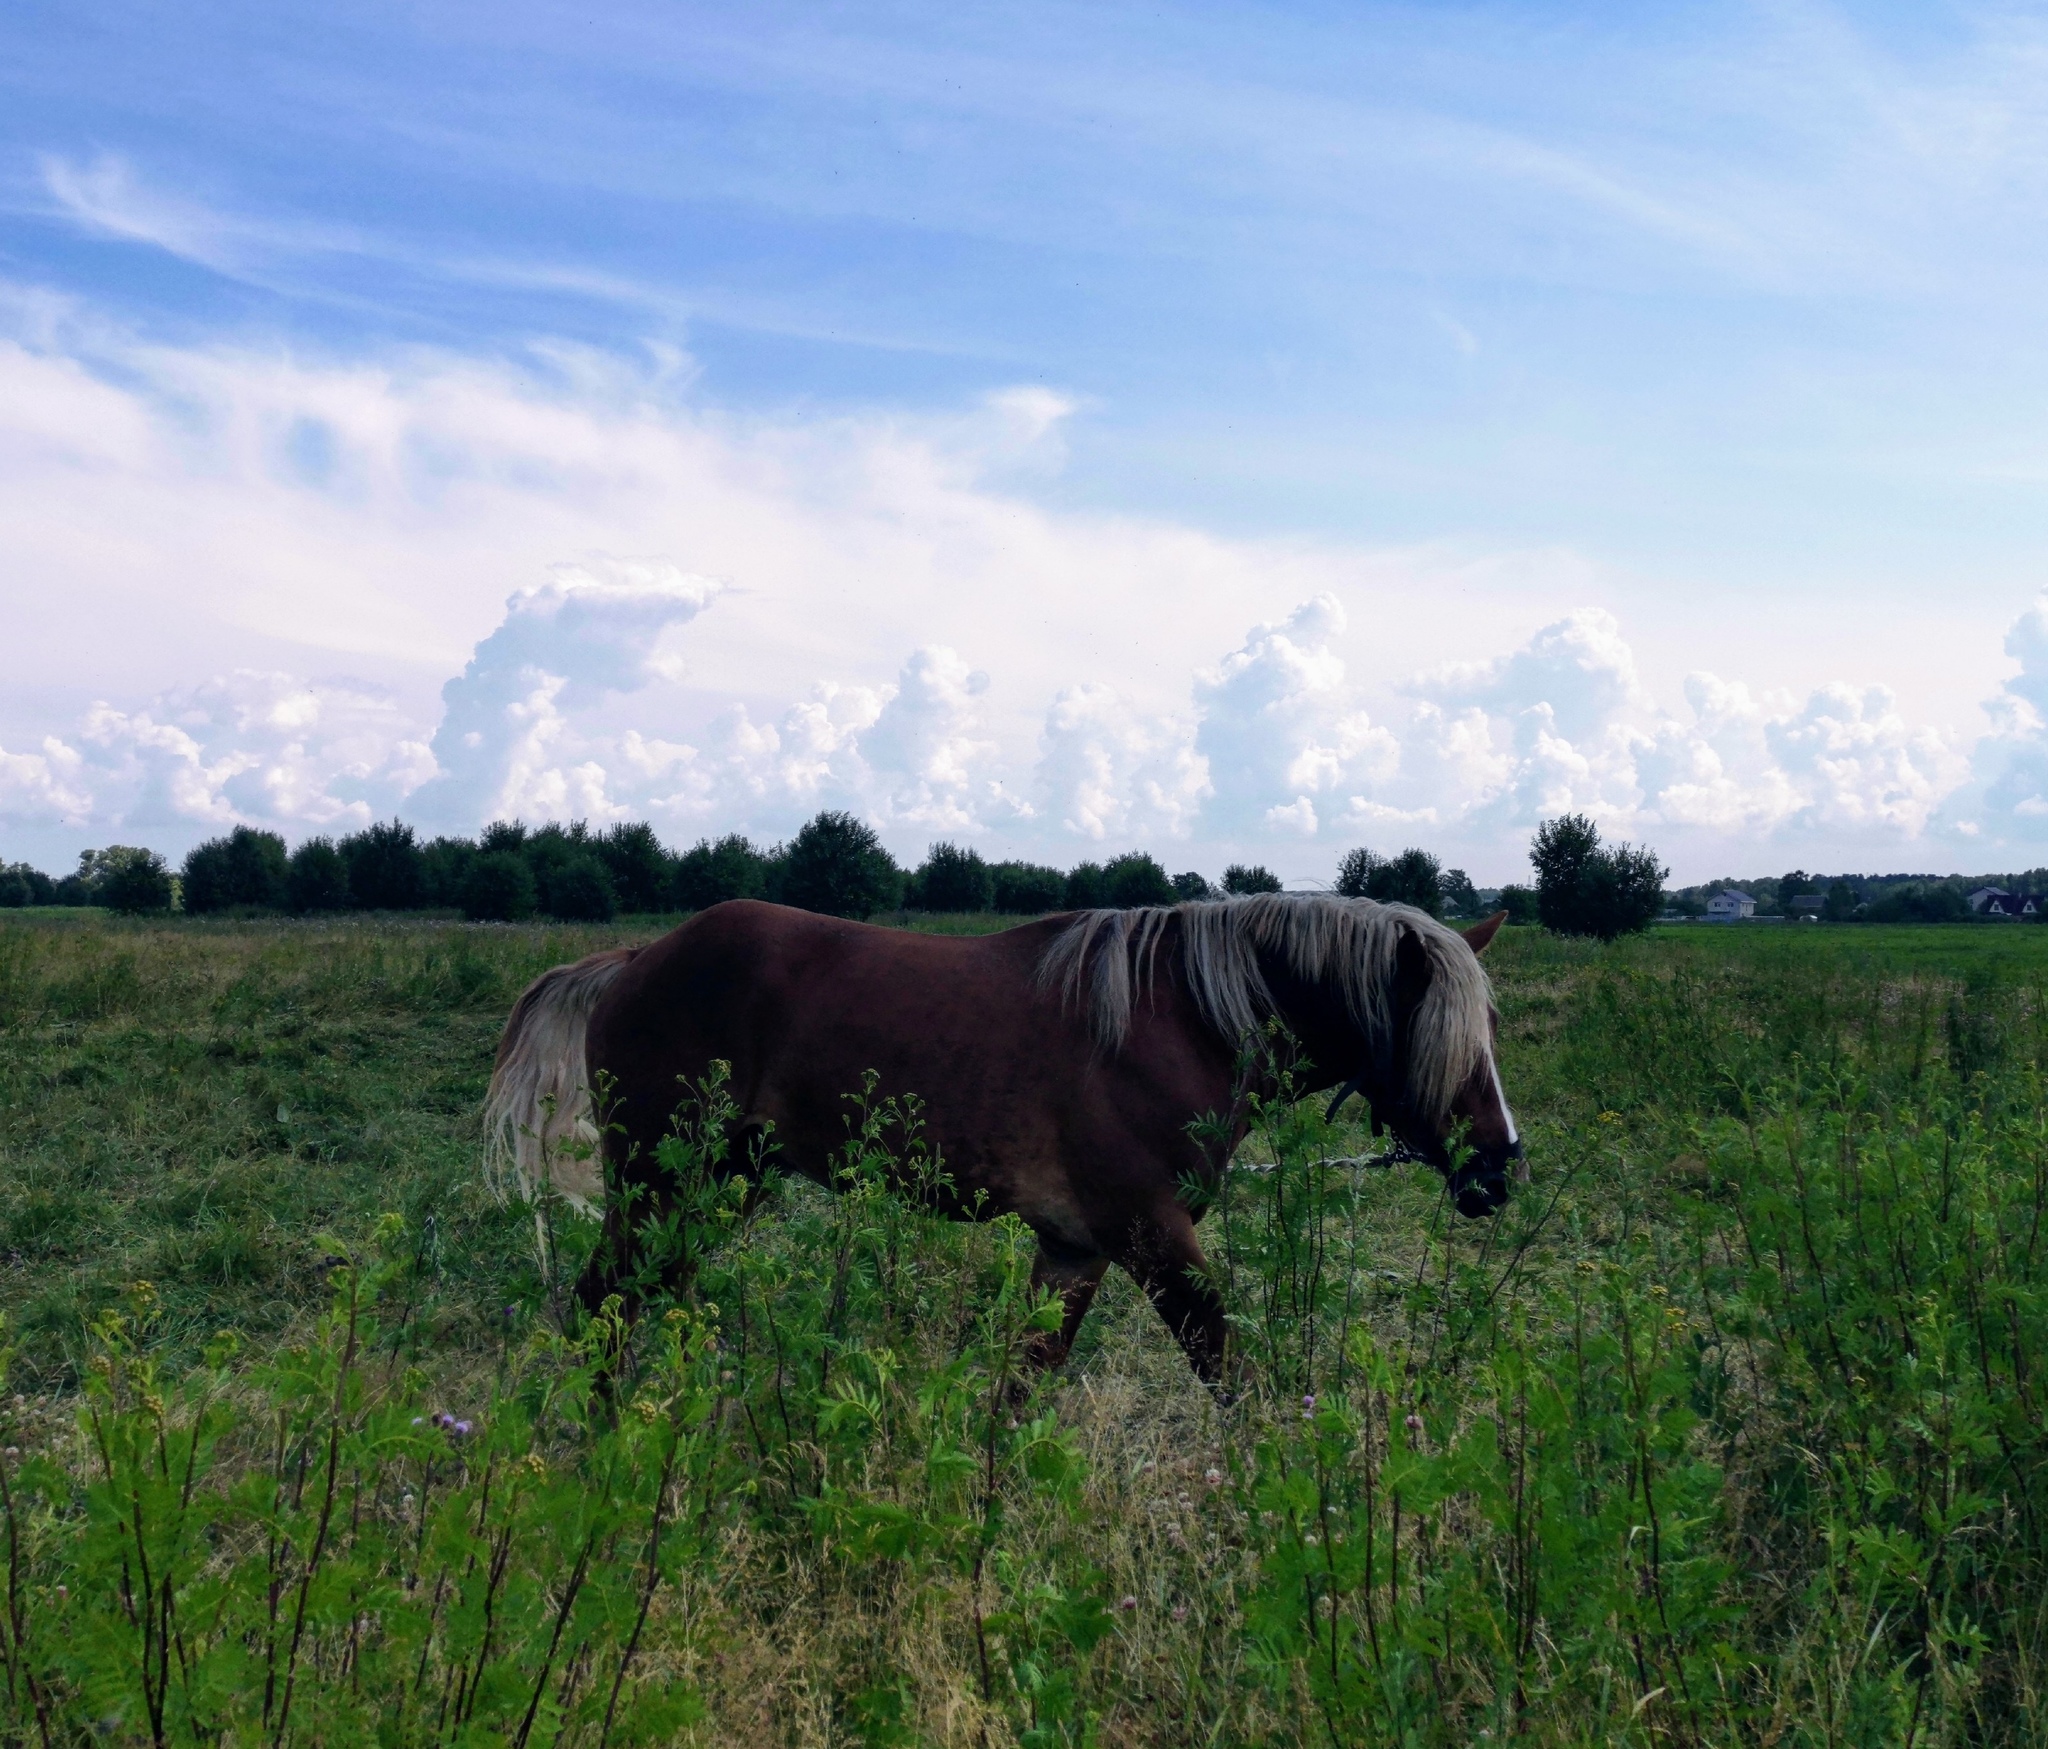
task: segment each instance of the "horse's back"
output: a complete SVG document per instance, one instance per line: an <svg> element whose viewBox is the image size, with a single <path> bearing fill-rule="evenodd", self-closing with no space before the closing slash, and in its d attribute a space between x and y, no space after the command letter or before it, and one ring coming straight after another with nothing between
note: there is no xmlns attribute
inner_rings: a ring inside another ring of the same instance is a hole
<svg viewBox="0 0 2048 1749"><path fill-rule="evenodd" d="M647 1106L676 1100L679 1080L699 1082L715 1059L731 1065L731 1092L749 1118L772 1123L789 1141L843 1135L847 1098L873 1073L883 1096L914 1095L958 1137L1015 1122L1014 1112L990 1109L1044 1098L1039 1083L1063 1059L1087 1060L1087 1042L1063 1015L1057 995L1038 989L1036 966L1054 929L1034 924L981 937L945 937L863 924L743 899L708 908L647 948L622 971L592 1017L588 1066L640 1109L625 1118L631 1130L668 1119Z"/></svg>
<svg viewBox="0 0 2048 1749"><path fill-rule="evenodd" d="M978 937L941 936L854 922L755 900L732 900L707 908L641 952L609 992L605 1008L658 1028L682 1025L726 1037L767 1020L782 1029L850 1019L863 1031L899 1031L906 1014L977 1002L998 990L1013 998L1038 998L1036 967L1051 931L1039 923Z"/></svg>

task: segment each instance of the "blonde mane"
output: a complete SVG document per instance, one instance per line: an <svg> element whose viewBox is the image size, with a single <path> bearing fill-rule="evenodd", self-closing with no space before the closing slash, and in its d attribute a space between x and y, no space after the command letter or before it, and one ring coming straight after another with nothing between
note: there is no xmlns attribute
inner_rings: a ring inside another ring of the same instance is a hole
<svg viewBox="0 0 2048 1749"><path fill-rule="evenodd" d="M1442 1121L1458 1092L1487 1059L1491 1048L1491 985L1476 956L1458 934L1414 907L1333 896L1268 894L1162 907L1083 911L1057 936L1039 963L1039 982L1084 1009L1101 1048L1114 1053L1128 1037L1135 1002L1150 993L1159 951L1170 942L1202 1019L1233 1045L1256 1036L1277 1007L1258 962L1267 951L1303 980L1337 986L1352 1019L1375 1050L1388 1040L1394 1021L1389 1000L1401 941L1412 938L1426 956L1430 977L1409 1031L1409 1096L1425 1121Z"/></svg>

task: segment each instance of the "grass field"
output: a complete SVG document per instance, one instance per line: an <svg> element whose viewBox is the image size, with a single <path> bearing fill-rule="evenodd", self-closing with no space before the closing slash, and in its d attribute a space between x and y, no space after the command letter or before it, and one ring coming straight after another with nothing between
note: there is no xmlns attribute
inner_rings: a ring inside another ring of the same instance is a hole
<svg viewBox="0 0 2048 1749"><path fill-rule="evenodd" d="M1490 955L1503 1010L1503 1072L1528 1138L1535 1181L1496 1223L1454 1224L1428 1170L1331 1167L1366 1138L1276 1105L1207 1233L1240 1332L1240 1397L1219 1409L1125 1281L1113 1277L1066 1372L1023 1402L1015 1361L1032 1318L1014 1234L930 1223L885 1194L874 1142L852 1144L843 1199L795 1187L744 1213L707 1185L686 1202L700 1266L693 1301L643 1325L621 1416L587 1391L605 1341L557 1316L582 1233L562 1216L562 1260L542 1266L530 1212L499 1205L477 1179L477 1111L502 1016L537 970L661 926L505 927L408 920L133 923L55 911L0 916L0 1300L14 1346L7 1446L6 1729L21 1740L909 1743L1599 1742L2028 1743L2047 1738L2048 1456L2043 1437L2048 931L1970 927L1669 930L1607 948L1510 930ZM674 1144L679 1180L703 1181L703 1142Z"/></svg>

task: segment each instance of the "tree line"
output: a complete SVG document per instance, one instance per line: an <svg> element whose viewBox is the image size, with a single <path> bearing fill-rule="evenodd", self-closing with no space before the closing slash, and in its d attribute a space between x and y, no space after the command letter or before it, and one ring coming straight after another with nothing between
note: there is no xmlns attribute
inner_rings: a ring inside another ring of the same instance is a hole
<svg viewBox="0 0 2048 1749"><path fill-rule="evenodd" d="M1922 873L1824 875L1796 869L1778 877L1730 878L1676 890L1667 896L1669 908L1679 916L1700 916L1714 894L1732 887L1755 899L1759 916L1790 915L1811 909L1826 922L1957 922L1975 918L1967 896L1982 886L2000 886L2010 894L2048 895L2048 867L2015 873L1940 876Z"/></svg>
<svg viewBox="0 0 2048 1749"><path fill-rule="evenodd" d="M1231 864L1216 884L1194 871L1171 874L1157 858L1139 850L1065 869L1018 860L989 861L973 848L938 841L915 869L900 867L869 824L846 812L823 811L785 842L765 848L736 833L672 852L645 821L613 825L492 823L477 837L442 836L422 841L409 824L393 819L341 837L314 836L292 849L275 833L243 825L193 848L177 872L153 851L123 845L85 852L75 873L57 880L25 864L0 865L0 906L98 905L129 913L295 913L456 911L473 920L603 921L623 913L692 912L731 898L761 898L835 916L865 917L897 910L1030 916L1070 909L1138 907L1281 890L1282 882L1263 864ZM1540 827L1532 856L1537 883L1498 894L1513 920L1607 938L1642 927L1659 913L1663 870L1647 849L1603 847L1590 820L1571 815ZM1483 899L1465 872L1416 847L1385 856L1361 846L1342 856L1333 887L1342 895L1409 904L1441 918L1478 915Z"/></svg>
<svg viewBox="0 0 2048 1749"><path fill-rule="evenodd" d="M25 863L0 864L0 906L97 905L132 913L181 909L189 913L455 910L476 920L604 920L620 913L690 912L732 898L761 898L834 915L859 917L897 910L1030 916L1065 909L1143 906L1282 890L1280 879L1263 864L1231 864L1216 883L1193 870L1171 875L1156 856L1137 850L1064 868L1018 860L988 860L974 848L938 841L914 869L899 866L870 825L848 813L826 810L803 825L787 842L763 847L736 832L673 852L645 821L615 825L492 823L476 837L421 837L403 821L381 822L339 838L315 836L290 849L278 833L242 825L191 850L178 870L147 848L115 846L82 854L77 871L57 879ZM1336 885L1339 892L1417 905L1435 915L1471 915L1479 901L1469 877L1419 848L1388 856L1357 848L1342 859Z"/></svg>

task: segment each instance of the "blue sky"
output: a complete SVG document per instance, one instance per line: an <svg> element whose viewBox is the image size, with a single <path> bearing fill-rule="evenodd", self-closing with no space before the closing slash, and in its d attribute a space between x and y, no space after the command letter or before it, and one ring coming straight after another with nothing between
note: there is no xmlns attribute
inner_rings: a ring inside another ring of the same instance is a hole
<svg viewBox="0 0 2048 1749"><path fill-rule="evenodd" d="M607 7L15 7L0 22L0 338L13 354L0 419L0 586L19 634L0 647L0 852L53 858L119 833L174 847L244 817L302 836L417 799L457 825L500 811L650 812L672 837L737 824L771 837L821 803L864 806L905 850L946 834L1064 859L1143 838L1200 864L1248 850L1311 880L1350 842L1424 841L1506 879L1537 816L1571 805L1665 847L1682 874L1759 864L1998 866L2046 859L2027 640L2047 527L2041 211L2048 180L2048 28L2024 12L1934 7Z"/></svg>

